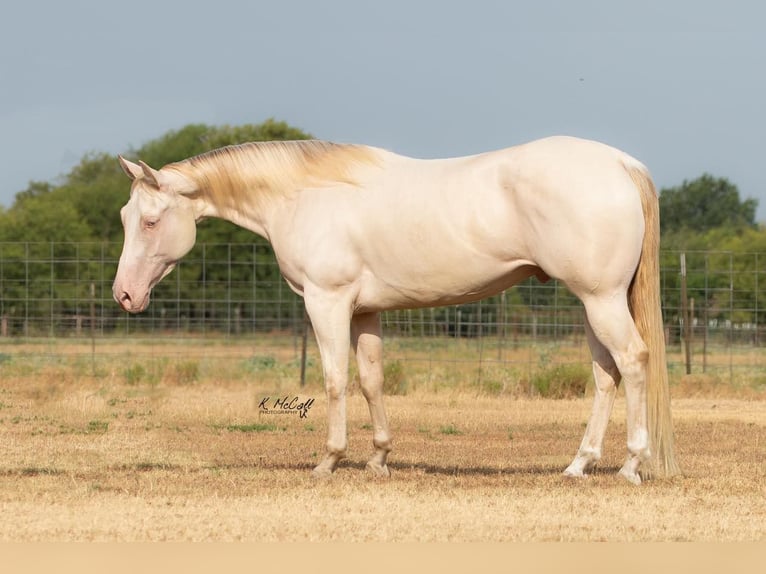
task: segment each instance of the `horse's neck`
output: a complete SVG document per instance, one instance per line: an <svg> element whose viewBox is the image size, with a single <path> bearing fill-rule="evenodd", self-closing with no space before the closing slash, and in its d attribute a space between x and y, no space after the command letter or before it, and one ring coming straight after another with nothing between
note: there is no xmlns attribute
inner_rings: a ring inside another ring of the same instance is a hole
<svg viewBox="0 0 766 574"><path fill-rule="evenodd" d="M250 185L246 180L238 184L240 192L232 194L230 190L209 189L196 198L198 219L215 218L227 221L265 238L269 237L269 227L273 212L278 206L279 201L272 197L259 200L256 194L260 192L255 184Z"/></svg>
<svg viewBox="0 0 766 574"><path fill-rule="evenodd" d="M220 217L267 238L271 218L284 215L294 202L299 191L311 187L330 185L356 185L361 170L378 168L381 155L379 150L362 146L337 145L319 142L291 143L262 148L224 148L215 155L206 157L197 167L192 159L190 166L201 171L194 178L203 182L206 216Z"/></svg>
<svg viewBox="0 0 766 574"><path fill-rule="evenodd" d="M255 204L245 205L227 204L229 205L217 205L211 202L207 198L202 198L201 211L201 218L215 218L227 221L252 232L262 237L268 238L268 232L271 210L262 205L259 206Z"/></svg>

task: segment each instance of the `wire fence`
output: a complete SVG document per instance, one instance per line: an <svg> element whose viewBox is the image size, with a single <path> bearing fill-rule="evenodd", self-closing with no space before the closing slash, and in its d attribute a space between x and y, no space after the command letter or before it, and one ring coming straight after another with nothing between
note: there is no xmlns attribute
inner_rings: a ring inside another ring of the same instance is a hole
<svg viewBox="0 0 766 574"><path fill-rule="evenodd" d="M122 312L112 298L111 287L122 245L111 243L0 243L0 344L21 340L79 339L108 340L143 337L264 340L264 334L282 334L296 340L306 328L302 300L291 291L281 277L270 247L261 241L245 244L199 244L155 290L148 311L135 317ZM405 361L456 361L454 352L435 352L446 341L458 342L469 351L465 360L477 362L479 378L484 369L516 362L520 349L537 348L536 356L527 362L556 361L588 362L589 356L584 346L584 312L580 303L557 280L542 284L533 278L503 293L476 303L450 307L386 312L383 316L384 334ZM755 372L763 366L760 351L766 337L766 254L723 252L662 252L661 285L666 338L671 352L671 368L688 372L713 372L733 378L741 371ZM430 349L425 354L411 349Z"/></svg>

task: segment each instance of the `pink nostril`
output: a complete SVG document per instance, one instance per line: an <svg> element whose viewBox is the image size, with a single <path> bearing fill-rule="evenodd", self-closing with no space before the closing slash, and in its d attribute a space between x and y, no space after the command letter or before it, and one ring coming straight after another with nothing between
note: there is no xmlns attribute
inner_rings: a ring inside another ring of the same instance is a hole
<svg viewBox="0 0 766 574"><path fill-rule="evenodd" d="M131 304L132 300L130 296L127 292L123 291L119 298L119 303L124 307L122 308L126 308Z"/></svg>

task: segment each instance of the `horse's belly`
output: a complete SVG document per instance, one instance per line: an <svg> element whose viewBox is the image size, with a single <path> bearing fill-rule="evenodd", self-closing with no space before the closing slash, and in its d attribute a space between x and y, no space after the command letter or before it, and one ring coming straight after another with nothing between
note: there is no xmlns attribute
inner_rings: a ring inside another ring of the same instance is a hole
<svg viewBox="0 0 766 574"><path fill-rule="evenodd" d="M388 310L451 305L475 301L497 294L533 275L545 280L547 276L537 267L525 259L512 262L498 263L490 267L468 269L458 265L452 266L448 271L440 270L430 266L416 270L412 269L408 275L384 273L366 273L361 282L355 306L356 312L367 312Z"/></svg>

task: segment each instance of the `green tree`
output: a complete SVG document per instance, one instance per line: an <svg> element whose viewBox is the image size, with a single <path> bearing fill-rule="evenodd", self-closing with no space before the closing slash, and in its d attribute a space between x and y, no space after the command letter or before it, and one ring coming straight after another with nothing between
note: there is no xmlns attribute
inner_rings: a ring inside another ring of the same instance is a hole
<svg viewBox="0 0 766 574"><path fill-rule="evenodd" d="M78 263L78 241L85 241L90 235L90 230L81 217L73 203L66 201L53 201L50 191L39 194L27 194L9 210L0 215L0 314L8 315L13 326L17 316L26 318L59 316L68 313L72 313L82 295L84 281L76 285L74 278L86 279L83 267L90 267L86 257L84 266ZM53 261L61 261L59 266Z"/></svg>
<svg viewBox="0 0 766 574"><path fill-rule="evenodd" d="M119 212L127 197L126 188L126 177L112 155L102 153L88 155L69 173L64 184L51 194L58 200L65 198L74 205L81 217L91 230L91 239L99 241L119 241L122 236L122 228Z"/></svg>
<svg viewBox="0 0 766 574"><path fill-rule="evenodd" d="M51 191L44 194L24 196L21 202L17 202L9 209L0 215L0 241L11 242L63 242L86 241L91 238L91 230L72 201L54 201L61 198L53 198Z"/></svg>
<svg viewBox="0 0 766 574"><path fill-rule="evenodd" d="M694 232L702 232L719 227L740 228L756 227L755 215L758 202L754 199L741 200L737 186L723 178L715 178L707 173L692 181L684 181L680 186L662 189L660 196L661 230L664 233L686 230Z"/></svg>
<svg viewBox="0 0 766 574"><path fill-rule="evenodd" d="M50 182L41 182L31 181L27 189L16 194L14 205L14 207L20 207L26 200L47 195L54 187Z"/></svg>

